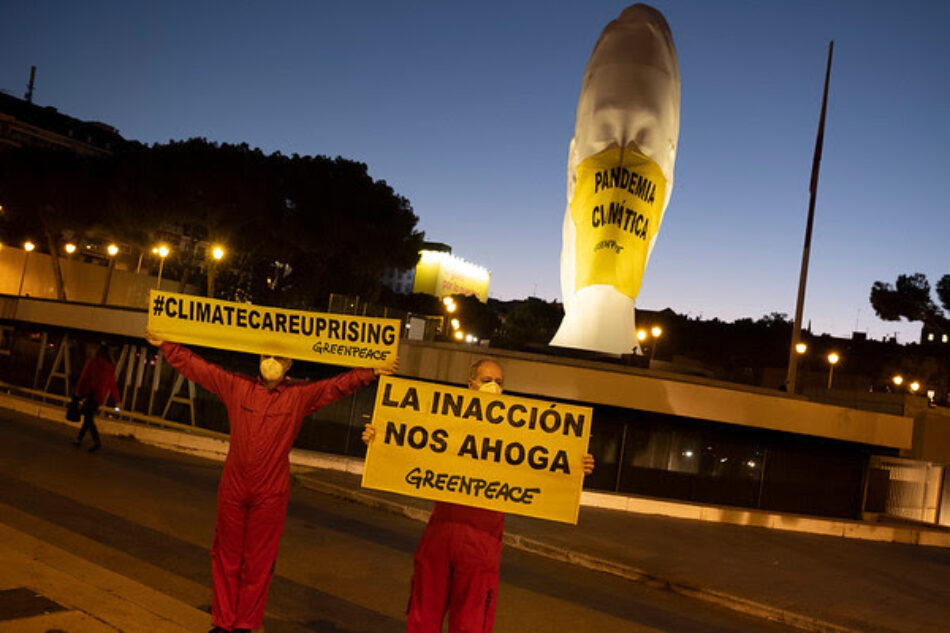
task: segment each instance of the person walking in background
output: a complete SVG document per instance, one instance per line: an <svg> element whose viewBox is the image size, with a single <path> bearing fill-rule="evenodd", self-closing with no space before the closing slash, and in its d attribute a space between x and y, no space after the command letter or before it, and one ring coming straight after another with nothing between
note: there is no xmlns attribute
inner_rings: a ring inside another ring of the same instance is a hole
<svg viewBox="0 0 950 633"><path fill-rule="evenodd" d="M120 401L120 396L115 377L115 367L112 363L108 346L101 342L95 355L86 361L77 384L75 392L77 396L85 399L82 405L82 416L83 420L77 437L74 441L75 447L80 447L85 433L89 432L94 443L88 452L94 453L102 446L94 419L99 406L106 403L110 394L117 408Z"/></svg>
<svg viewBox="0 0 950 633"><path fill-rule="evenodd" d="M222 400L228 412L230 442L219 486L215 533L212 549L213 593L213 633L246 633L262 626L266 601L284 525L289 495L289 454L304 417L369 385L381 374L392 374L397 366L395 360L385 368L354 369L322 381L291 381L286 378L292 359L269 355L260 356L260 376L255 378L226 370L201 358L181 345L157 339L147 330L144 338L151 344L160 348L166 361L186 378L199 384Z"/></svg>

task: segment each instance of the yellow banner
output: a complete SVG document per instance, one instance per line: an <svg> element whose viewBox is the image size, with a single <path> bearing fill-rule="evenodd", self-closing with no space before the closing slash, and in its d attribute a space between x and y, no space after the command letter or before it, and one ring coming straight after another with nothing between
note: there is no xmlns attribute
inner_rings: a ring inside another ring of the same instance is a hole
<svg viewBox="0 0 950 633"><path fill-rule="evenodd" d="M498 395L462 388L384 376L379 383L373 419L376 436L367 451L362 486L418 497L576 524L584 474L582 461L587 449L592 417L592 408L505 395Z"/></svg>
<svg viewBox="0 0 950 633"><path fill-rule="evenodd" d="M635 299L639 291L651 243L660 226L666 192L666 180L659 166L649 158L629 149L614 147L587 158L577 167L577 178L570 210L576 233L575 289L600 284L611 285L620 292Z"/></svg>
<svg viewBox="0 0 950 633"><path fill-rule="evenodd" d="M157 339L244 352L269 354L316 362L357 367L379 367L390 363L397 353L401 324L400 320L290 310L224 301L196 296L151 290L147 327Z"/></svg>

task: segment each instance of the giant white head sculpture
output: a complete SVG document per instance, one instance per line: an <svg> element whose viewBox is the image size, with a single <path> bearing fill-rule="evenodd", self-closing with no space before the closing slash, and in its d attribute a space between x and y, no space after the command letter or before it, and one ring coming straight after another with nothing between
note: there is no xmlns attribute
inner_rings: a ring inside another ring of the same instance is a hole
<svg viewBox="0 0 950 633"><path fill-rule="evenodd" d="M671 194L679 128L680 100L680 77L676 53L669 27L661 12L638 3L626 9L603 30L586 67L578 104L575 129L568 156L567 209L564 217L561 262L561 280L565 317L550 344L617 355L632 352L637 345L635 334L635 300Z"/></svg>

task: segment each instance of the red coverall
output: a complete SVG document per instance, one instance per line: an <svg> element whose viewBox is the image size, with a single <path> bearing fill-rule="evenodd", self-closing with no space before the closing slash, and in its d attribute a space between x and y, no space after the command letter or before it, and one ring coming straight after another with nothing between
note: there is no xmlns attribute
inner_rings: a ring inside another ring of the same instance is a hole
<svg viewBox="0 0 950 633"><path fill-rule="evenodd" d="M289 494L289 453L305 416L326 405L351 394L376 379L372 369L355 369L326 380L310 382L291 382L286 379L273 389L266 388L260 379L230 372L204 360L178 344L164 342L160 348L166 360L186 378L200 384L221 399L227 408L230 428L230 444L218 490L217 515L214 542L212 549L214 595L212 615L214 625L230 630L237 628L256 629L262 625L266 598L284 524Z"/></svg>
<svg viewBox="0 0 950 633"><path fill-rule="evenodd" d="M449 612L449 633L488 633L492 630L497 602L498 581L504 524L504 514L500 512L436 501L433 510L415 554L411 594L407 612L407 633L441 633L445 611Z"/></svg>

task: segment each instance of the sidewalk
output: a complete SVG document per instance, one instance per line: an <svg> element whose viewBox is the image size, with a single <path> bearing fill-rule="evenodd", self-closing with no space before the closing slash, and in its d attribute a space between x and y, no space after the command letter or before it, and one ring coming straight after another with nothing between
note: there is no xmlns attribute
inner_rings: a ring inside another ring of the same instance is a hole
<svg viewBox="0 0 950 633"><path fill-rule="evenodd" d="M506 518L505 545L572 564L646 583L752 615L786 623L807 631L887 633L897 632L940 633L947 631L950 618L950 549L818 535L750 526L708 522L583 507L577 527L511 515ZM359 488L359 475L326 469L298 470L293 478L302 486L424 521L432 502Z"/></svg>
<svg viewBox="0 0 950 633"><path fill-rule="evenodd" d="M207 630L209 615L135 581L105 569L20 531L0 523L0 609L5 617L0 620L0 633L49 633L55 631L73 633L190 633Z"/></svg>

